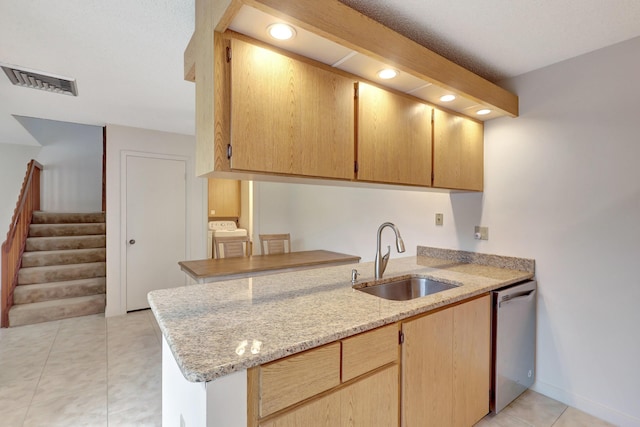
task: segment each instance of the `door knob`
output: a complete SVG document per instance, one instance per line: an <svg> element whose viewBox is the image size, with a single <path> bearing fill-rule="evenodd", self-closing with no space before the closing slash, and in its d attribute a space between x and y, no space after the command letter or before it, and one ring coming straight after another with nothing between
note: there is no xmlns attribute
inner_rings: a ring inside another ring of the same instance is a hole
<svg viewBox="0 0 640 427"><path fill-rule="evenodd" d="M134 244L137 242L133 239L131 239L130 241L129 239L129 244L133 245Z"/></svg>

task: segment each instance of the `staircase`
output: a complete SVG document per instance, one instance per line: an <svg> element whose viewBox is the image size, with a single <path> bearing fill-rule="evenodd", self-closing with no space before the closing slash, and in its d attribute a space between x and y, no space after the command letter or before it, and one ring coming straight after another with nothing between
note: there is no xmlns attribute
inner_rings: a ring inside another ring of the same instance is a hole
<svg viewBox="0 0 640 427"><path fill-rule="evenodd" d="M32 219L15 290L13 304L9 312L9 323L12 327L92 314L103 313L105 308L106 274L106 252L105 219L104 213L51 213L40 211L34 211Z"/></svg>

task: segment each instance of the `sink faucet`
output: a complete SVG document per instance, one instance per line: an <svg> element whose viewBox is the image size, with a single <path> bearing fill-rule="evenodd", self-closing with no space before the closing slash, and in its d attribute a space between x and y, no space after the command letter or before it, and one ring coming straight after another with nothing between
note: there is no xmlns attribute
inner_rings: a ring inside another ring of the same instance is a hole
<svg viewBox="0 0 640 427"><path fill-rule="evenodd" d="M405 252L404 242L397 227L393 223L389 222L384 222L379 228L377 234L377 248L375 262L375 279L381 279L386 268L390 255L390 246L387 246L388 249L385 255L381 255L381 233L385 227L390 227L394 232L396 236L396 246L399 253Z"/></svg>

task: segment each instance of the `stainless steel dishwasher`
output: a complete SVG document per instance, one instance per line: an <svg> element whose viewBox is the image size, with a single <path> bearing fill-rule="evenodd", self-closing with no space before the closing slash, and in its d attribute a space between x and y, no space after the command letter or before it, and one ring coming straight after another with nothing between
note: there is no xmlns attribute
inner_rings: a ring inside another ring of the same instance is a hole
<svg viewBox="0 0 640 427"><path fill-rule="evenodd" d="M498 413L533 384L535 376L536 302L536 281L532 280L497 290L492 292L492 364L490 408L492 412Z"/></svg>

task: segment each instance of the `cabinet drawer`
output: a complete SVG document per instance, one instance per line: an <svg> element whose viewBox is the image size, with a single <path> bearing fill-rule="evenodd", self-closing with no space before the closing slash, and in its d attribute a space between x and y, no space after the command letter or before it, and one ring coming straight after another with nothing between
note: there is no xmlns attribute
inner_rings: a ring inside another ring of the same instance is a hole
<svg viewBox="0 0 640 427"><path fill-rule="evenodd" d="M399 351L398 333L399 329L399 324L392 324L348 338L342 341L342 382L345 382L356 377L386 364L398 361Z"/></svg>
<svg viewBox="0 0 640 427"><path fill-rule="evenodd" d="M331 344L260 366L260 401L259 416L263 417L322 392L330 389L340 384L340 342Z"/></svg>

